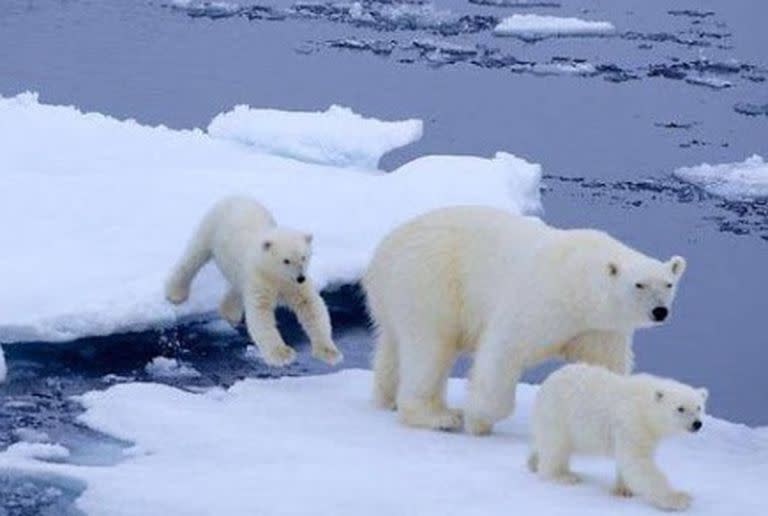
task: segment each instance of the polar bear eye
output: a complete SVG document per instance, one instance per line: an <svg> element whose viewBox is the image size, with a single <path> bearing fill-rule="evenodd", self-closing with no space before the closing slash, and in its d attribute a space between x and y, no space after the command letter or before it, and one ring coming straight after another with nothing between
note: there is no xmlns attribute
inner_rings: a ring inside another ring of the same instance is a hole
<svg viewBox="0 0 768 516"><path fill-rule="evenodd" d="M679 408L677 409L680 414L681 412L681 414L685 412L685 408L683 406L679 406L681 407L677 407Z"/></svg>
<svg viewBox="0 0 768 516"><path fill-rule="evenodd" d="M666 288L671 289L673 286L673 284L668 282L667 284L666 282Z"/></svg>
<svg viewBox="0 0 768 516"><path fill-rule="evenodd" d="M290 265L290 263L291 263L289 259L284 259L283 262L285 265Z"/></svg>
<svg viewBox="0 0 768 516"><path fill-rule="evenodd" d="M637 289L641 289L641 290L645 288L645 285L642 283L636 283L635 286Z"/></svg>

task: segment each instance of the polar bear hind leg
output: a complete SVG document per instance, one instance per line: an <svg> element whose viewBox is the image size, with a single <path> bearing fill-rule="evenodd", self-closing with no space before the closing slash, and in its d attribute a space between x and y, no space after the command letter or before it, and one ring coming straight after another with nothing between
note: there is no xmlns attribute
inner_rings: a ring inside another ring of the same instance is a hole
<svg viewBox="0 0 768 516"><path fill-rule="evenodd" d="M384 409L394 410L396 407L396 401L399 382L399 364L397 343L392 332L379 327L377 341L373 358L374 388L374 400L377 406Z"/></svg>
<svg viewBox="0 0 768 516"><path fill-rule="evenodd" d="M173 304L180 304L187 300L191 282L199 271L212 257L211 241L212 223L207 216L200 225L188 244L186 250L174 269L165 286L165 298Z"/></svg>
<svg viewBox="0 0 768 516"><path fill-rule="evenodd" d="M448 377L456 356L456 346L444 346L438 335L429 335L428 331L424 336L410 335L398 335L398 339L411 339L410 345L398 347L399 369L400 373L397 400L398 413L402 422L410 426L449 431L458 430L464 424L461 411L447 408L445 401L445 391Z"/></svg>

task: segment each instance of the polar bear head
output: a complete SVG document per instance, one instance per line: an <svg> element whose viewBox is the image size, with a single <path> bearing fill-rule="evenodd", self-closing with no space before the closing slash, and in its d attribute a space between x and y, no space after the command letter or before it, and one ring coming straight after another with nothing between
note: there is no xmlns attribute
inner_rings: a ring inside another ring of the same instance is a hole
<svg viewBox="0 0 768 516"><path fill-rule="evenodd" d="M311 256L312 235L294 230L283 228L274 228L262 236L259 248L259 254L257 265L261 272L271 277L290 282L301 283L306 282L306 273Z"/></svg>
<svg viewBox="0 0 768 516"><path fill-rule="evenodd" d="M646 416L650 425L660 435L672 435L685 432L698 432L703 426L702 419L704 415L708 392L706 388L696 388L671 380L646 377L647 387L645 391Z"/></svg>
<svg viewBox="0 0 768 516"><path fill-rule="evenodd" d="M686 268L686 259L676 255L664 263L634 252L614 260L607 260L604 267L606 299L609 315L613 321L624 327L638 328L651 326L663 323L669 316L679 281Z"/></svg>

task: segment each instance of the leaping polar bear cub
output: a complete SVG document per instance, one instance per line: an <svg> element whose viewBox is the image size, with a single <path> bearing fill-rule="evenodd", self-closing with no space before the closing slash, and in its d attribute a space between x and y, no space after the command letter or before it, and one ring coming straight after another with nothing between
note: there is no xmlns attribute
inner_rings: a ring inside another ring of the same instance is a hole
<svg viewBox="0 0 768 516"><path fill-rule="evenodd" d="M279 303L285 303L293 310L310 340L313 356L330 364L337 364L344 357L332 341L330 319L327 308L306 273L310 258L312 236L295 230L279 227L268 210L255 200L233 196L218 202L204 217L185 252L166 283L165 296L171 303L180 304L188 298L191 283L198 271L212 258L230 285L220 304L220 314L235 327L245 317L248 333L267 363L274 366L286 366L296 359L295 351L285 344L277 329L274 311Z"/></svg>

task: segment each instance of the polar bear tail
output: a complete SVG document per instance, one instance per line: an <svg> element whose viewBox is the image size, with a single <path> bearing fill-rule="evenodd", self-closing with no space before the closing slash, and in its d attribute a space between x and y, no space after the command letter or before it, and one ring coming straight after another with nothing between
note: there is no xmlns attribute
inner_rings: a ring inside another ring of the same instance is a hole
<svg viewBox="0 0 768 516"><path fill-rule="evenodd" d="M536 473L538 470L539 462L539 458L537 453L536 452L532 452L529 456L527 463L528 468L531 472Z"/></svg>

